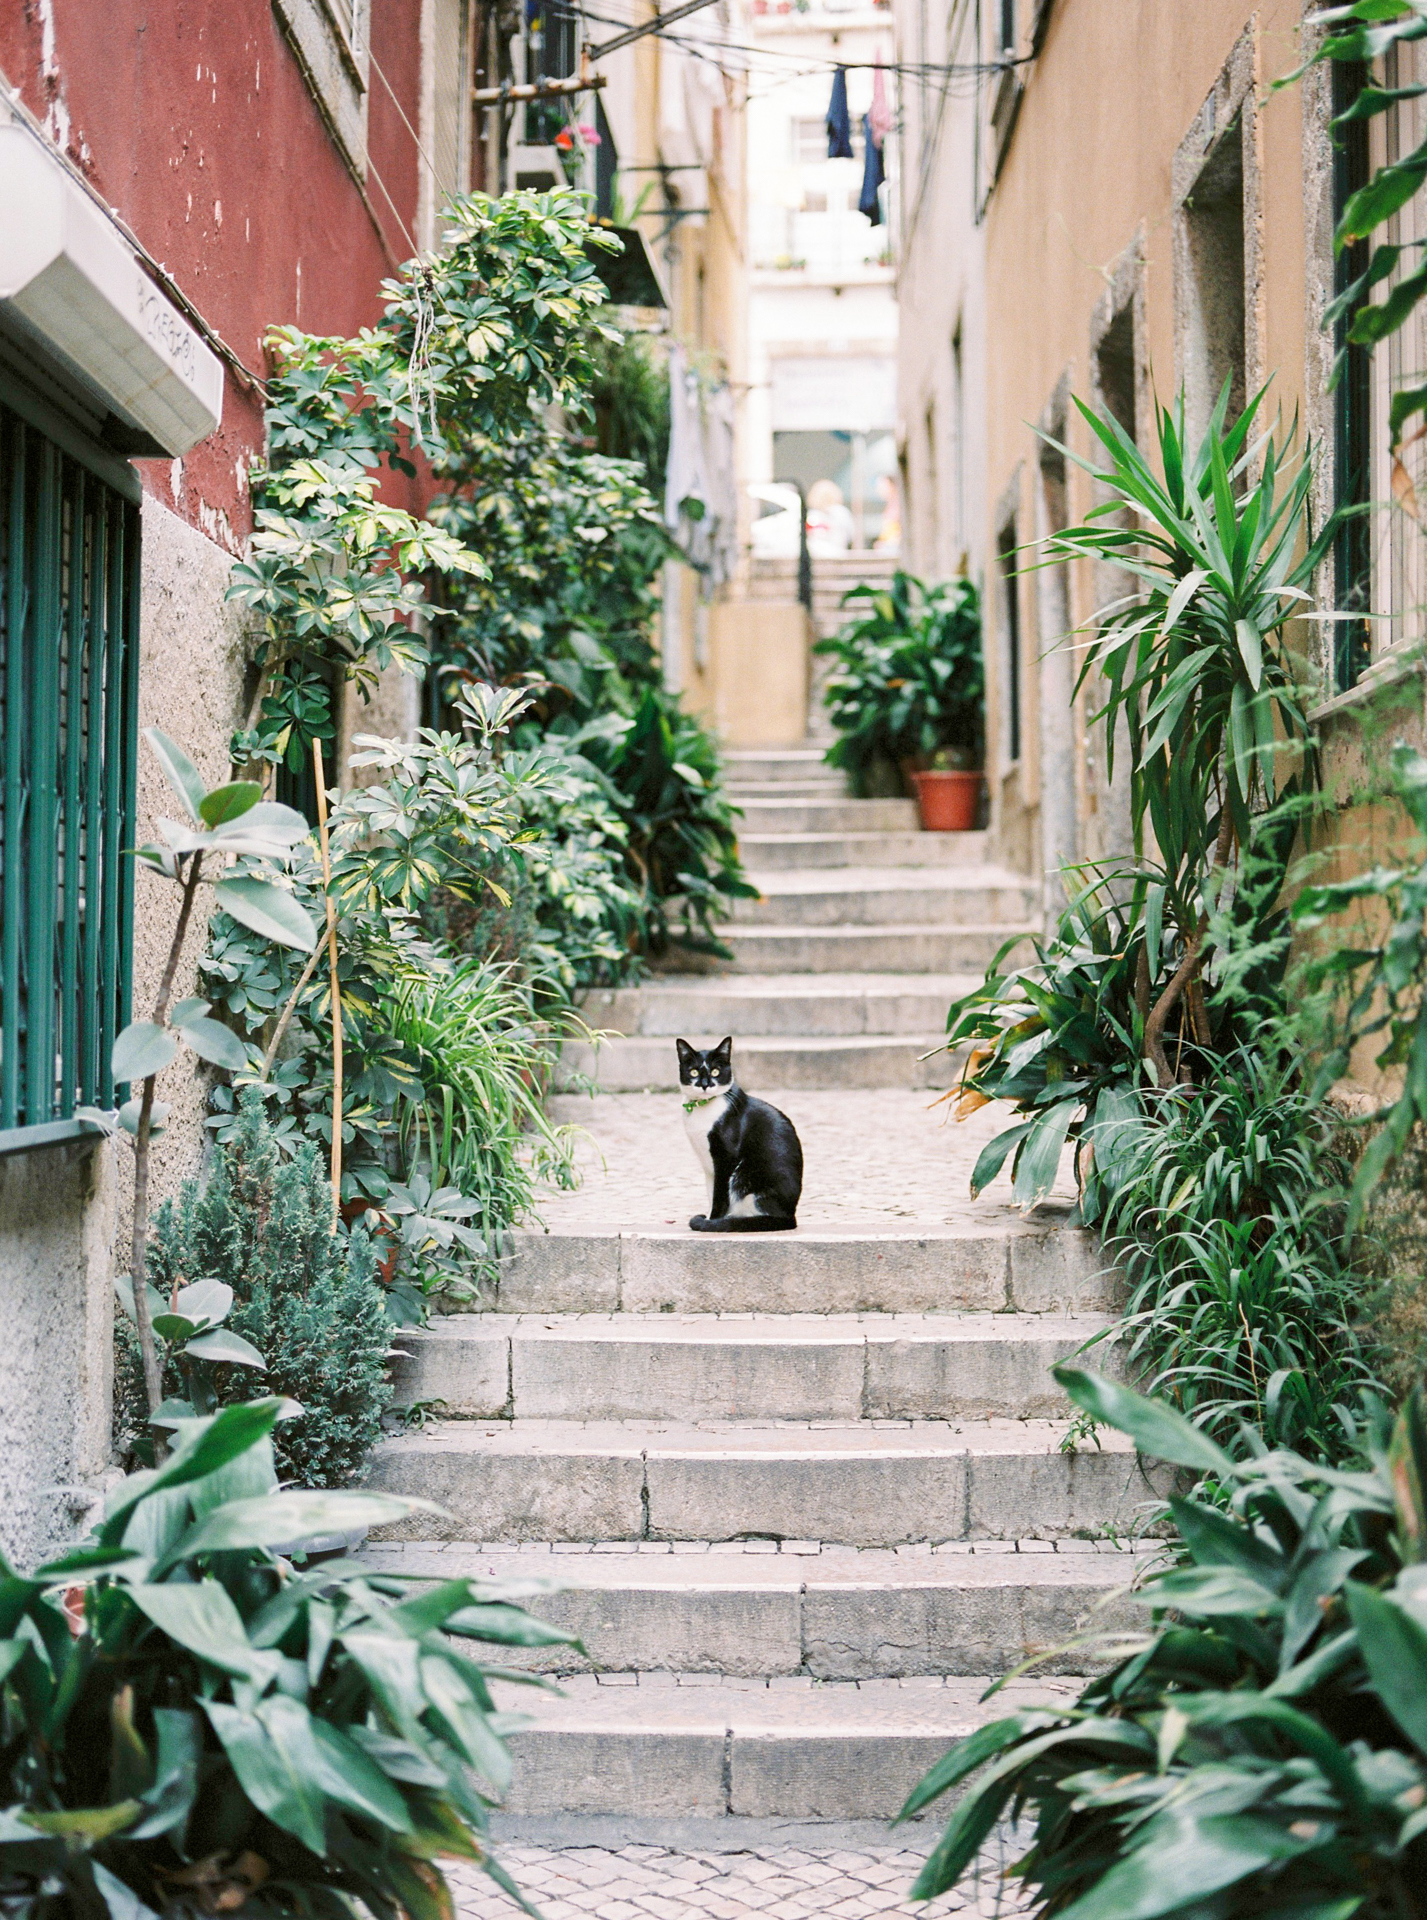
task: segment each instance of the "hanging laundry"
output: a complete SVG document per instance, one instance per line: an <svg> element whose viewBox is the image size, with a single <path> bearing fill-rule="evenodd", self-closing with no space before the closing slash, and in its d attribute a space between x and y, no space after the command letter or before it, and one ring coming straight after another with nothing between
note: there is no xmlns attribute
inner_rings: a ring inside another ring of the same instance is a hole
<svg viewBox="0 0 1427 1920"><path fill-rule="evenodd" d="M830 101L826 116L826 125L828 137L827 153L829 158L854 158L852 143L845 68L839 65L834 76Z"/></svg>
<svg viewBox="0 0 1427 1920"><path fill-rule="evenodd" d="M879 150L883 147L886 135L892 124L892 115L887 95L884 68L879 54L874 63L871 106L868 118L872 138Z"/></svg>
<svg viewBox="0 0 1427 1920"><path fill-rule="evenodd" d="M870 113L863 116L864 154L864 175L858 204L860 212L866 216L873 227L883 224L879 190L885 179L884 159L881 145L875 137Z"/></svg>

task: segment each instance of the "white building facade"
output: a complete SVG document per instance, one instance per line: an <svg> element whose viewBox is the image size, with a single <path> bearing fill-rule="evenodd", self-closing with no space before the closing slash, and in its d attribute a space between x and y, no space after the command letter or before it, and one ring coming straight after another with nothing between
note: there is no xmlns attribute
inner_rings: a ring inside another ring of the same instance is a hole
<svg viewBox="0 0 1427 1920"><path fill-rule="evenodd" d="M894 547L902 525L895 445L897 324L891 233L892 181L876 197L878 221L858 209L871 203L865 143L869 116L884 165L891 164L896 103L891 8L843 0L753 0L747 114L749 274L745 478L754 486L752 551L760 552L759 515L796 530L796 513L776 515L786 487L799 487L809 502L813 552ZM828 116L838 66L844 67L851 157L829 158Z"/></svg>

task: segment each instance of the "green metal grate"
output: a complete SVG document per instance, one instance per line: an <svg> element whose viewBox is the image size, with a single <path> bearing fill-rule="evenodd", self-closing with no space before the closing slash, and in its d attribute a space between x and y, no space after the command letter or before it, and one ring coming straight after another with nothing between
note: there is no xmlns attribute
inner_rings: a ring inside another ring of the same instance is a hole
<svg viewBox="0 0 1427 1920"><path fill-rule="evenodd" d="M0 1132L67 1120L78 1104L113 1105L116 1090L108 1067L114 1036L128 1018L133 899L131 863L122 851L133 843L137 719L139 515L135 506L65 448L0 401L0 754L3 758L3 811L0 815Z"/></svg>

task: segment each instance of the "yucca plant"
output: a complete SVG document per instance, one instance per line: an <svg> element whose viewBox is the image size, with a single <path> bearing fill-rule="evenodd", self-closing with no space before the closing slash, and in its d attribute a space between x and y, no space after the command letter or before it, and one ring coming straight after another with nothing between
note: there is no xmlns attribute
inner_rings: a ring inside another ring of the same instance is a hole
<svg viewBox="0 0 1427 1920"><path fill-rule="evenodd" d="M1227 383L1196 451L1186 446L1183 404L1155 410L1160 475L1117 421L1075 403L1106 456L1099 464L1061 450L1093 477L1103 499L1091 520L1053 537L1041 565L1088 558L1132 576L1136 590L1101 611L1086 633L1078 686L1104 686L1105 700L1094 717L1103 726L1107 776L1113 774L1118 729L1128 738L1130 811L1136 857L1151 856L1157 871L1145 892L1145 916L1157 921L1176 961L1166 981L1151 994L1141 1045L1160 1087L1178 1078L1169 1056L1170 1022L1183 1002L1190 1037L1203 1048L1215 1039L1201 979L1212 950L1210 918L1250 834L1253 811L1316 785L1316 757L1306 715L1304 667L1288 647L1284 628L1311 603L1310 582L1333 538L1331 525L1311 543L1304 538L1312 471L1311 448L1294 461L1271 433L1251 441L1262 392L1227 426Z"/></svg>
<svg viewBox="0 0 1427 1920"><path fill-rule="evenodd" d="M1148 1576L1135 1597L1152 1613L1146 1632L1090 1638L1095 1650L1114 1661L1069 1707L1025 1710L981 1728L934 1766L906 1802L904 1819L958 1786L966 1789L912 1893L927 1899L955 1886L1005 1813L1029 1823L1028 1848L1013 1868L1036 1913L1077 1920L1408 1920L1427 1911L1427 1458L1423 1393L1416 1393L1391 1436L1370 1429L1353 1470L1331 1470L1289 1453L1260 1451L1238 1462L1171 1408L1080 1369L1061 1365L1055 1375L1083 1411L1128 1433L1144 1453L1208 1479L1204 1495L1169 1502L1181 1539L1175 1564Z"/></svg>
<svg viewBox="0 0 1427 1920"><path fill-rule="evenodd" d="M1071 875L1076 891L1056 935L1026 967L1002 974L1003 949L981 989L951 1005L947 1046L973 1043L959 1085L961 1113L993 1097L1011 1100L1024 1117L980 1156L972 1187L984 1186L1014 1147L1017 1203L1030 1206L1046 1193L1065 1139L1079 1140L1082 1177L1095 1172L1082 1150L1096 1132L1100 1164L1117 1151L1119 1119L1138 1110L1137 1089L1189 1087L1208 1061L1243 1039L1246 967L1254 974L1258 1024L1266 983L1274 1005L1287 948L1278 902L1318 775L1299 664L1287 647L1284 628L1309 600L1308 583L1329 542L1330 530L1301 552L1312 469L1310 455L1285 468L1271 434L1249 442L1262 394L1226 426L1227 386L1195 454L1185 458L1183 403L1155 414L1162 479L1118 423L1080 407L1107 458L1100 465L1066 454L1094 477L1103 499L1090 520L1051 539L1038 566L1085 558L1132 575L1137 589L1102 610L1086 635L1078 686L1094 681L1106 695L1094 718L1103 730L1107 772L1113 772L1117 731L1127 737L1134 858L1118 868ZM1099 1214L1099 1184L1088 1187L1084 1218ZM1099 1111L1110 1083L1121 1090Z"/></svg>

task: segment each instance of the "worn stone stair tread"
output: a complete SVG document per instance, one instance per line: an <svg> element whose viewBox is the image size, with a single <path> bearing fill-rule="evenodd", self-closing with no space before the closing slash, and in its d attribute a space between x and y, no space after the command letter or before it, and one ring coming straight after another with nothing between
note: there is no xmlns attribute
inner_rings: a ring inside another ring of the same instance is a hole
<svg viewBox="0 0 1427 1920"><path fill-rule="evenodd" d="M1004 1672L1035 1654L1048 1659L1047 1672L1085 1672L1099 1656L1083 1636L1137 1626L1145 1616L1128 1589L1162 1549L1159 1541L1131 1547L1117 1543L1072 1540L974 1543L881 1549L764 1541L735 1544L615 1542L478 1545L460 1541L369 1544L361 1556L372 1570L411 1577L501 1579L528 1589L535 1612L578 1636L586 1652L568 1646L504 1654L505 1661L554 1673L640 1668L767 1676L802 1673L837 1679Z"/></svg>
<svg viewBox="0 0 1427 1920"><path fill-rule="evenodd" d="M1075 1456L1061 1452L1069 1423L1050 1419L1016 1420L998 1417L979 1421L922 1420L875 1422L857 1420L789 1421L770 1418L756 1421L600 1420L540 1419L444 1421L381 1443L379 1457L388 1459L421 1453L446 1453L462 1456L534 1454L611 1458L742 1460L944 1458L952 1456L1087 1459L1113 1454L1134 1457L1134 1443L1118 1432L1099 1432L1090 1448Z"/></svg>
<svg viewBox="0 0 1427 1920"><path fill-rule="evenodd" d="M963 917L979 924L1007 924L1008 931L1031 910L1035 894L1024 878L974 866L859 867L749 871L748 880L759 889L759 897L734 900L728 928L739 931L754 926L792 927L811 932L824 925L877 927L885 922L938 923Z"/></svg>
<svg viewBox="0 0 1427 1920"><path fill-rule="evenodd" d="M742 815L741 833L783 832L896 831L919 831L915 802L899 799L857 799L819 794L804 795L781 793L777 795L743 795L736 803Z"/></svg>
<svg viewBox="0 0 1427 1920"><path fill-rule="evenodd" d="M930 877L925 867L868 866L836 869L748 870L747 879L766 895L801 897L826 893L885 893L932 888L954 894L960 891L1002 890L1018 896L1035 898L1035 885L1023 875L991 865L976 864L963 867L954 865Z"/></svg>
<svg viewBox="0 0 1427 1920"><path fill-rule="evenodd" d="M661 1674L628 1676L636 1685L611 1685L611 1676L577 1676L564 1685L562 1696L533 1695L516 1685L498 1682L498 1706L530 1716L532 1724L512 1736L517 1771L506 1809L517 1812L556 1805L573 1812L621 1811L636 1803L647 1814L832 1818L891 1817L924 1771L953 1743L1009 1709L1039 1704L1055 1706L1074 1698L1075 1682L1016 1681L988 1703L981 1699L987 1680L966 1678L831 1682Z"/></svg>
<svg viewBox="0 0 1427 1920"><path fill-rule="evenodd" d="M1104 1437L1100 1448L1063 1453L1066 1425L1057 1421L778 1422L591 1421L520 1419L451 1422L386 1441L373 1457L373 1484L431 1498L442 1511L437 1517L415 1512L393 1526L393 1537L544 1538L714 1539L815 1537L832 1543L872 1546L1021 1534L1050 1538L1133 1527L1138 1510L1155 1495L1123 1436Z"/></svg>
<svg viewBox="0 0 1427 1920"><path fill-rule="evenodd" d="M633 990L653 1002L690 996L743 1001L765 997L834 998L845 994L888 999L907 994L951 995L964 988L969 981L979 982L980 976L950 972L912 972L894 974L853 970L812 976L794 971L696 977L652 977Z"/></svg>
<svg viewBox="0 0 1427 1920"><path fill-rule="evenodd" d="M774 1095L795 1090L831 1090L894 1084L939 1091L951 1085L958 1072L957 1060L945 1051L943 1032L924 1032L919 1034L785 1035L738 1034L739 1079L749 1092ZM677 1056L669 1035L640 1035L607 1039L597 1049L586 1042L567 1042L561 1052L557 1083L562 1089L593 1080L604 1092L675 1091L679 1085Z"/></svg>
<svg viewBox="0 0 1427 1920"><path fill-rule="evenodd" d="M686 1214L661 1220L597 1221L513 1233L500 1270L494 1305L503 1313L597 1310L640 1312L774 1311L791 1312L1099 1312L1115 1307L1121 1285L1089 1233L1064 1226L1064 1209L1043 1208L1035 1221L1022 1220L1007 1210L985 1220L891 1226L887 1216L814 1223L779 1235L691 1235Z"/></svg>
<svg viewBox="0 0 1427 1920"><path fill-rule="evenodd" d="M1162 1541L977 1542L895 1549L797 1543L797 1550L754 1552L713 1542L697 1553L673 1552L671 1543L606 1542L505 1544L438 1541L376 1541L363 1549L361 1559L375 1571L442 1578L491 1578L551 1581L555 1589L618 1590L634 1589L689 1593L754 1591L848 1591L883 1594L932 1588L1091 1587L1114 1593L1164 1550Z"/></svg>
<svg viewBox="0 0 1427 1920"><path fill-rule="evenodd" d="M750 973L648 980L638 987L589 990L582 1003L582 1014L593 1027L627 1036L669 1039L706 1032L714 1039L734 1025L739 1042L757 1038L852 1037L865 1034L892 1037L944 1030L947 1006L981 983L980 973Z"/></svg>
<svg viewBox="0 0 1427 1920"><path fill-rule="evenodd" d="M798 870L828 872L850 867L978 868L985 855L981 835L907 830L871 830L791 832L745 831L739 835L740 853L747 867L762 872ZM968 838L977 844L970 846L963 844Z"/></svg>
<svg viewBox="0 0 1427 1920"><path fill-rule="evenodd" d="M1030 920L980 920L960 922L920 921L839 922L819 925L755 925L740 921L723 925L719 936L733 953L738 971L777 971L800 967L811 973L854 970L904 973L920 959L930 968L957 970L985 965L1013 935L1025 939L1040 931Z"/></svg>
<svg viewBox="0 0 1427 1920"><path fill-rule="evenodd" d="M560 1694L533 1693L517 1684L496 1682L500 1707L528 1714L545 1730L582 1729L596 1723L618 1730L692 1730L712 1726L722 1731L845 1736L854 1733L884 1733L892 1738L923 1729L952 1739L1019 1707L1074 1698L1074 1685L1054 1680L1011 1682L987 1703L980 1698L995 1676L933 1676L842 1682L793 1677L772 1683L751 1677L661 1674L628 1675L635 1684L612 1684L607 1676L575 1675L562 1682Z"/></svg>
<svg viewBox="0 0 1427 1920"><path fill-rule="evenodd" d="M736 1310L697 1312L586 1311L506 1314L479 1312L439 1316L425 1329L403 1330L402 1338L437 1341L460 1341L475 1338L514 1339L539 1342L608 1342L769 1346L838 1345L922 1340L940 1343L1064 1339L1084 1340L1112 1323L1104 1316L981 1312L913 1313L865 1311L815 1313Z"/></svg>
<svg viewBox="0 0 1427 1920"><path fill-rule="evenodd" d="M411 1402L442 1400L453 1417L665 1416L883 1419L1055 1415L1069 1410L1048 1369L1109 1327L1104 1316L984 1314L955 1315L612 1314L455 1315L402 1337L406 1357L395 1364L397 1393Z"/></svg>
<svg viewBox="0 0 1427 1920"><path fill-rule="evenodd" d="M910 1034L863 1033L859 1034L739 1035L737 1041L741 1057L773 1055L793 1048L810 1053L829 1053L839 1050L866 1051L889 1046L941 1048L945 1040L944 1030ZM672 1058L671 1035L620 1035L605 1045L656 1044L669 1050ZM750 1068L749 1088L754 1091Z"/></svg>

